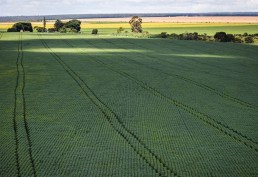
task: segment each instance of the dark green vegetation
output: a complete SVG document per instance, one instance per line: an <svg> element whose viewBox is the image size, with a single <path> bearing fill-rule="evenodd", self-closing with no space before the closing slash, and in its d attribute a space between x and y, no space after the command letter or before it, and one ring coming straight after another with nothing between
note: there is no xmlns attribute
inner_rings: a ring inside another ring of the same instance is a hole
<svg viewBox="0 0 258 177"><path fill-rule="evenodd" d="M15 23L12 27L13 28L9 28L8 27L7 32L17 32L24 31L33 32L32 24L29 22L17 22L19 23Z"/></svg>
<svg viewBox="0 0 258 177"><path fill-rule="evenodd" d="M198 34L197 32L191 33L187 33L177 34L175 33L169 34L166 32L161 32L161 34L157 35L149 35L149 37L154 38L168 38L178 40L192 40L211 41L224 42L243 43L254 43L256 39L257 41L258 39L258 33L254 34L250 34L246 33L242 34L228 34L224 32L215 32L217 33L213 36L210 36L205 33L203 34Z"/></svg>
<svg viewBox="0 0 258 177"><path fill-rule="evenodd" d="M156 176L233 176L258 176L258 88L258 53L257 46L228 43L220 43L155 39L112 38L79 34L74 35L25 33L4 33L0 40L0 105L0 176Z"/></svg>
<svg viewBox="0 0 258 177"><path fill-rule="evenodd" d="M65 23L60 20L56 20L55 24L54 25L56 31L64 33L69 31L70 32L79 32L81 29L81 21L77 20L73 19L75 20L71 20ZM51 28L50 28L51 30L53 29Z"/></svg>

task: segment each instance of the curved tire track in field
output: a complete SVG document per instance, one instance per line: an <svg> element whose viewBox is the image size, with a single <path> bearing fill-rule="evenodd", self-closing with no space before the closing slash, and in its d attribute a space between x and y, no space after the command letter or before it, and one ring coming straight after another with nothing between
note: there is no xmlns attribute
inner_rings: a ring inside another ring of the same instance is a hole
<svg viewBox="0 0 258 177"><path fill-rule="evenodd" d="M22 69L23 80L22 87L22 95L23 111L23 115L24 127L26 132L26 136L28 143L28 151L30 159L31 166L32 168L33 174L35 177L37 176L36 171L35 164L35 160L33 159L32 150L32 143L30 133L29 127L27 119L26 110L26 105L25 92L24 94L26 84L25 81L26 77L25 76L25 71L23 63L23 47L22 38L21 40L21 50L22 52L20 64Z"/></svg>
<svg viewBox="0 0 258 177"><path fill-rule="evenodd" d="M114 69L112 65L107 64L98 59L97 57L92 56L90 57L95 59L91 61L97 62L102 65L103 65L112 71L117 73L133 81L143 88L144 89L150 92L154 95L164 99L167 101L193 115L217 130L227 136L243 144L249 148L254 150L254 151L258 152L258 146L257 148L258 143L253 140L240 132L217 120L204 113L200 112L200 111L174 99L168 96L163 94L154 88L150 86L146 83L134 77L123 71L121 71ZM72 46L71 43L69 46L73 47ZM95 47L97 47L92 44L91 45Z"/></svg>
<svg viewBox="0 0 258 177"><path fill-rule="evenodd" d="M193 80L177 74L173 74L165 72L157 68L146 65L140 62L125 56L122 57L125 58L131 61L132 61L137 64L153 70L155 70L166 75L177 78L184 81L197 86L204 89L214 93L219 96L223 98L239 104L248 108L254 109L257 113L258 111L256 106L252 104L242 100L234 97L228 94L222 92L209 86L199 82ZM112 42L109 41L105 39L102 39L108 43L113 44L111 45L118 46ZM153 58L160 60L159 58L150 56ZM143 46L137 45L141 47ZM143 56L145 55L143 54L142 54Z"/></svg>
<svg viewBox="0 0 258 177"><path fill-rule="evenodd" d="M142 140L126 127L124 124L114 111L105 104L94 92L78 74L67 64L63 60L63 59L54 52L52 50L44 40L39 36L41 41L44 46L54 58L72 78L78 85L85 94L91 101L102 113L116 133L122 137L135 152L142 159L160 176L180 176L176 172L167 165L151 150L144 144ZM68 46L72 47L72 44L66 43Z"/></svg>
<svg viewBox="0 0 258 177"><path fill-rule="evenodd" d="M18 131L16 111L17 111L17 99L18 89L20 73L19 68L19 62L21 54L20 47L21 43L20 42L20 37L19 35L18 50L17 48L18 54L16 61L16 70L17 74L16 79L16 83L14 91L14 102L13 119L13 127L14 131L15 145L15 156L16 162L17 176L20 177L21 177L20 168L20 159L18 151L19 147Z"/></svg>
<svg viewBox="0 0 258 177"><path fill-rule="evenodd" d="M23 108L22 113L22 117L23 117L22 121L25 131L28 148L28 154L31 167L33 175L36 177L36 173L35 164L32 154L32 142L31 142L29 126L27 121L26 110L26 103L24 91L25 89L25 72L23 62L23 50L22 33L19 34L18 51L18 55L16 61L16 69L17 73L16 82L14 93L15 103L14 102L13 121L13 125L15 137L15 154L16 162L17 176L20 177L21 175L21 159L19 153L19 137L17 117L17 106L19 101L17 100L22 100L21 103ZM18 86L21 85L21 88ZM20 94L21 92L21 96L19 96Z"/></svg>
<svg viewBox="0 0 258 177"><path fill-rule="evenodd" d="M3 35L4 34L0 32L0 41L1 39Z"/></svg>

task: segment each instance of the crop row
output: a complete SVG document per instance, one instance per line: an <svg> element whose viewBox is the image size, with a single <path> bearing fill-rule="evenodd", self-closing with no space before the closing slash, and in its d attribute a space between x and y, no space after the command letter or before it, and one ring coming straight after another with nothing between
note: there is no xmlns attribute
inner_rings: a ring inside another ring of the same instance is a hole
<svg viewBox="0 0 258 177"><path fill-rule="evenodd" d="M153 94L162 98L164 98L169 102L182 109L192 114L193 115L219 131L235 140L236 140L242 143L248 147L256 151L258 151L256 147L257 143L250 138L249 138L236 130L235 130L227 125L222 123L223 122L218 121L211 117L206 114L203 113L198 110L178 101L167 96L163 94L157 90L153 88L146 83L134 77L123 71L119 71L115 69L112 65L107 64L103 62L97 58L93 56L90 57L95 59L93 61L105 66L114 72L115 72L123 76L132 80L143 88L149 91ZM96 47L95 45L91 43L94 47Z"/></svg>
<svg viewBox="0 0 258 177"><path fill-rule="evenodd" d="M178 176L178 174L172 169L167 165L149 148L148 148L138 136L127 128L123 123L116 113L107 106L94 92L87 84L70 66L66 64L62 58L53 51L43 39L41 39L42 43L57 61L66 71L78 85L95 106L100 110L116 133L121 136L135 152L137 154L160 176L166 175L165 176L169 175ZM71 48L73 45L64 40Z"/></svg>
<svg viewBox="0 0 258 177"><path fill-rule="evenodd" d="M147 68L149 68L155 70L172 77L175 77L189 83L190 84L192 84L209 91L214 93L223 98L239 104L246 107L253 109L256 111L258 111L256 106L255 106L252 104L242 100L234 97L230 95L220 91L212 87L199 82L192 80L194 79L187 78L178 74L174 74L165 72L157 68L146 65L140 62L135 60L128 57L123 56L123 58L125 58L138 64ZM140 45L136 43L133 43L125 39L125 41L133 45L139 46L139 47L147 49L149 49L144 46ZM161 61L165 61L163 60L162 60L157 57L151 55L141 54L150 58L152 58ZM117 46L116 44L108 40L104 39L107 43L109 43ZM177 45L179 45L178 43Z"/></svg>
<svg viewBox="0 0 258 177"><path fill-rule="evenodd" d="M156 68L149 66L146 65L138 61L131 58L124 56L120 56L127 59L133 62L144 67L150 68L154 70L158 71L166 75L178 78L187 82L195 85L210 91L224 98L226 98L230 100L239 104L255 110L256 112L257 110L257 108L253 105L251 104L229 95L219 91L207 85L200 83L188 78L181 76L182 75L168 73ZM235 130L227 125L213 119L215 121L219 124L230 130L248 140L252 142L253 143L257 144L253 139L249 138L245 135L244 135L240 132L236 130ZM107 40L104 40L111 44L115 45L117 45Z"/></svg>
<svg viewBox="0 0 258 177"><path fill-rule="evenodd" d="M200 64L205 66L205 68L209 67L211 68L215 68L222 71L223 74L215 74L214 72L204 72L205 74L214 75L216 76L217 75L221 78L222 77L230 78L235 80L239 80L239 82L242 82L253 85L258 86L257 84L246 81L246 79L242 80L238 79L240 78L231 77L231 74L224 74L226 71L230 71L230 73L233 73L232 72L236 74L242 73L242 71L238 69L239 70L234 70L229 68L221 67L223 66L207 63L204 61L197 59L193 58L192 57L190 61L189 58L190 57L180 56L180 60L185 60L187 63L192 62L198 64L196 65L200 65ZM196 48L193 47L193 46L177 43L179 42L168 42L168 40L164 40L164 42L163 43L159 43L157 40L156 43L161 46L162 46L159 51L161 51L165 49L167 49L171 50L171 48L167 48L167 46L171 46L171 44L175 44L172 46L178 51L182 51L180 52L184 53L186 47L187 51L192 51L194 55L196 52ZM225 49L223 48L218 48L220 45L217 44L215 48L214 46L211 51L209 48L207 50L207 44L205 43L200 42L197 44L203 46L199 48L198 51L203 53L204 54L210 55L213 50L217 50L216 54L219 53L221 53L221 50L225 51ZM183 65L183 67L179 63L168 61L170 60L160 60L161 62L165 62L174 65L181 66L182 68L189 68L190 70L193 69L193 65L192 67L185 65ZM147 46L131 43L133 42L128 41L125 39L128 43L140 46L144 48ZM228 51L233 51L230 49L235 49L235 46L230 48L228 46ZM245 63L241 65L242 68L245 64L246 66L246 60ZM161 45L165 43L167 43L167 45ZM253 50L252 54L254 52ZM248 103L249 105L251 104L249 103ZM246 55L245 58L247 57Z"/></svg>

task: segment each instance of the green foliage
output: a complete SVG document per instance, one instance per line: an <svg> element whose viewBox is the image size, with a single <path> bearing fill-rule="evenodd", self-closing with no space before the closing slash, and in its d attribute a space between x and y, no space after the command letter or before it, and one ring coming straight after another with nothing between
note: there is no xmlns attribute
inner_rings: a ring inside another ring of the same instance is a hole
<svg viewBox="0 0 258 177"><path fill-rule="evenodd" d="M245 43L254 43L253 37L249 36L248 36L244 38Z"/></svg>
<svg viewBox="0 0 258 177"><path fill-rule="evenodd" d="M215 40L221 42L234 42L235 40L235 36L232 34L227 34L224 32L217 32L214 37Z"/></svg>
<svg viewBox="0 0 258 177"><path fill-rule="evenodd" d="M17 22L19 23L15 23L12 27L13 28L15 28L17 32L22 31L26 31L33 32L32 24L29 22Z"/></svg>
<svg viewBox="0 0 258 177"><path fill-rule="evenodd" d="M133 16L129 22L129 23L131 26L131 28L132 32L137 33L142 33L143 29L142 31L142 25L141 27L142 21L142 19L138 16Z"/></svg>
<svg viewBox="0 0 258 177"><path fill-rule="evenodd" d="M56 32L56 28L48 28L48 32L52 33L55 32Z"/></svg>
<svg viewBox="0 0 258 177"><path fill-rule="evenodd" d="M64 24L61 20L57 19L54 24L54 29L55 27L56 31L60 31L60 30L64 25Z"/></svg>
<svg viewBox="0 0 258 177"><path fill-rule="evenodd" d="M66 33L67 31L67 30L64 26L58 30L60 31L58 32L62 33Z"/></svg>
<svg viewBox="0 0 258 177"><path fill-rule="evenodd" d="M35 27L33 28L37 30L37 32L46 32L46 29L43 27L39 27L35 28Z"/></svg>
<svg viewBox="0 0 258 177"><path fill-rule="evenodd" d="M80 24L81 26L81 21L77 20L71 20L65 23L64 24L61 20L57 19L54 25L54 26L57 32L58 31L62 33L71 32L79 32L81 29Z"/></svg>
<svg viewBox="0 0 258 177"><path fill-rule="evenodd" d="M241 38L242 37L235 37L234 42L235 43L242 43L243 42Z"/></svg>
<svg viewBox="0 0 258 177"><path fill-rule="evenodd" d="M161 32L160 37L163 38L167 38L168 36L167 32Z"/></svg>
<svg viewBox="0 0 258 177"><path fill-rule="evenodd" d="M18 32L16 28L9 28L8 27L7 32Z"/></svg>
<svg viewBox="0 0 258 177"><path fill-rule="evenodd" d="M124 29L123 27L119 27L117 30L117 33L121 33L125 30Z"/></svg>
<svg viewBox="0 0 258 177"><path fill-rule="evenodd" d="M98 33L98 29L93 29L91 34L97 35Z"/></svg>
<svg viewBox="0 0 258 177"><path fill-rule="evenodd" d="M234 42L235 40L235 36L232 34L227 34L227 42Z"/></svg>
<svg viewBox="0 0 258 177"><path fill-rule="evenodd" d="M184 40L198 40L198 33L194 32L195 33L184 33L179 35L179 39Z"/></svg>
<svg viewBox="0 0 258 177"><path fill-rule="evenodd" d="M227 36L228 35L224 32L218 32L214 35L214 39L217 41L222 42L227 42L228 41Z"/></svg>
<svg viewBox="0 0 258 177"><path fill-rule="evenodd" d="M79 32L81 29L80 24L81 26L81 21L77 20L71 20L69 21L63 25L67 28L74 29L77 31L75 32Z"/></svg>

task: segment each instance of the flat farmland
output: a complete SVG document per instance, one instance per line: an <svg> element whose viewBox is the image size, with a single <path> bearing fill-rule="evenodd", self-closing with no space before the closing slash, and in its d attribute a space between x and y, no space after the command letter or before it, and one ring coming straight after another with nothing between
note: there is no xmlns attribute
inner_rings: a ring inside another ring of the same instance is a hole
<svg viewBox="0 0 258 177"><path fill-rule="evenodd" d="M258 52L258 46L241 44L174 40L103 36L95 36L79 34L0 33L0 158L0 176L8 177L19 176L131 176L205 176L209 177L218 176L234 177L239 176L258 176Z"/></svg>
<svg viewBox="0 0 258 177"><path fill-rule="evenodd" d="M151 34L159 34L162 32L166 32L170 34L175 33L179 34L187 32L191 33L196 32L200 34L204 34L213 35L217 32L222 31L232 34L242 34L244 33L253 34L257 33L258 25L258 17L245 17L241 16L237 17L231 16L223 17L216 17L210 16L212 17L143 17L143 25L142 23L143 30L148 32ZM99 29L99 34L104 35L116 34L119 27L123 27L126 31L131 32L130 26L129 22L130 18L96 18L92 19L80 19L82 23L81 26L83 33L91 34L93 28ZM15 22L0 22L0 31L5 31L12 26ZM46 28L53 28L55 20L47 20ZM32 25L42 27L44 23L40 22L32 22ZM67 19L63 21L68 21Z"/></svg>

